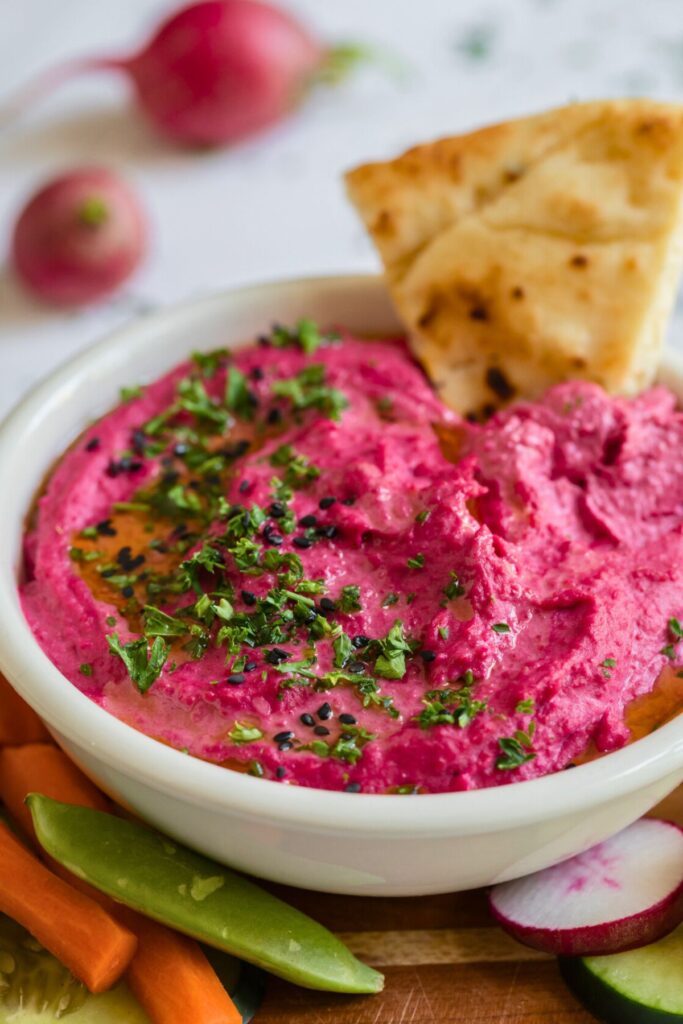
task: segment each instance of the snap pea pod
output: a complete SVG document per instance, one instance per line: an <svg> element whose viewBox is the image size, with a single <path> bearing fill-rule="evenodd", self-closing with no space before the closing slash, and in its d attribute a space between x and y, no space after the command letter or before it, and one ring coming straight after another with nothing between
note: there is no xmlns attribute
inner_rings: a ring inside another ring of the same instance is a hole
<svg viewBox="0 0 683 1024"><path fill-rule="evenodd" d="M166 925L243 959L302 987L349 993L374 993L383 989L383 975L362 963L327 929L238 874L142 825L88 808L61 803L39 794L32 794L27 797L38 839L45 850L73 873L124 904Z"/></svg>

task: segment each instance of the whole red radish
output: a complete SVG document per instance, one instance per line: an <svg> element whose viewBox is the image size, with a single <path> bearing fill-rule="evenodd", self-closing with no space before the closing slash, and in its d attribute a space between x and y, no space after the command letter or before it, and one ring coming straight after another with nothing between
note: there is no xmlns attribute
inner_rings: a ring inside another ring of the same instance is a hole
<svg viewBox="0 0 683 1024"><path fill-rule="evenodd" d="M88 70L118 70L130 76L140 108L160 132L177 142L194 146L227 144L252 134L284 118L318 81L334 82L344 76L354 64L371 56L368 51L354 45L327 46L313 37L295 18L264 0L201 0L177 11L161 24L144 47L133 56L120 58L96 58L76 61L45 76L17 100L15 112L69 75Z"/></svg>
<svg viewBox="0 0 683 1024"><path fill-rule="evenodd" d="M15 225L12 241L12 257L18 275L30 290L43 299L62 306L80 305L97 300L116 288L129 277L139 264L145 249L146 225L140 205L133 191L118 175L106 169L94 167L74 170L54 179L39 190L23 209Z"/></svg>

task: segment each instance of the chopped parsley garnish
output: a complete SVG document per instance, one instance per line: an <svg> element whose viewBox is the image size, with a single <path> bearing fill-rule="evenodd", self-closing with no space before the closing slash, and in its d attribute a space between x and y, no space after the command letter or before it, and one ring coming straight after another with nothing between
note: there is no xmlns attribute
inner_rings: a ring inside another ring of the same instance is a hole
<svg viewBox="0 0 683 1024"><path fill-rule="evenodd" d="M304 488L320 476L321 472L319 468L312 464L305 456L295 453L291 445L281 445L270 455L270 464L275 467L285 467L285 472L281 481L287 486L296 490Z"/></svg>
<svg viewBox="0 0 683 1024"><path fill-rule="evenodd" d="M174 637L181 636L188 632L189 626L183 620L168 614L157 608L146 604L143 609L144 623L144 632L146 636L157 637Z"/></svg>
<svg viewBox="0 0 683 1024"><path fill-rule="evenodd" d="M465 682L464 686L458 689L444 689L428 691L423 700L425 706L416 720L422 729L428 729L438 725L452 725L463 728L470 724L474 717L486 708L486 701L473 699L471 695L471 686L474 681L470 674Z"/></svg>
<svg viewBox="0 0 683 1024"><path fill-rule="evenodd" d="M437 631L441 639L445 641L448 640L450 631L449 626L440 626Z"/></svg>
<svg viewBox="0 0 683 1024"><path fill-rule="evenodd" d="M515 709L516 713L525 714L533 714L535 709L535 702L533 698L526 698L518 702Z"/></svg>
<svg viewBox="0 0 683 1024"><path fill-rule="evenodd" d="M402 621L396 620L384 639L373 641L371 646L377 648L379 652L374 664L375 673L384 679L401 679L406 673L406 655L412 654L412 647L404 635Z"/></svg>
<svg viewBox="0 0 683 1024"><path fill-rule="evenodd" d="M123 644L119 641L119 636L115 633L106 637L111 652L120 657L124 664L133 683L141 693L145 693L159 677L168 656L169 648L162 636L157 636L149 650L146 638L142 637Z"/></svg>
<svg viewBox="0 0 683 1024"><path fill-rule="evenodd" d="M350 614L362 610L360 598L360 587L355 585L347 585L342 588L337 604L339 611L345 614Z"/></svg>
<svg viewBox="0 0 683 1024"><path fill-rule="evenodd" d="M668 620L668 628L670 633L674 638L679 639L683 638L683 627L677 618L673 617Z"/></svg>
<svg viewBox="0 0 683 1024"><path fill-rule="evenodd" d="M345 726L344 731L336 741L331 744L319 739L298 749L308 750L320 757L332 757L354 765L359 761L362 756L364 746L369 742L375 739L375 735L358 726Z"/></svg>
<svg viewBox="0 0 683 1024"><path fill-rule="evenodd" d="M394 592L389 592L385 597L382 603L382 608L387 608L398 603L399 599L400 599L398 594Z"/></svg>
<svg viewBox="0 0 683 1024"><path fill-rule="evenodd" d="M425 509L418 513L415 517L415 522L421 525L427 522L431 514L431 509Z"/></svg>
<svg viewBox="0 0 683 1024"><path fill-rule="evenodd" d="M458 575L455 571L451 571L449 583L444 587L444 593L447 599L451 600L464 595L465 589L460 582Z"/></svg>
<svg viewBox="0 0 683 1024"><path fill-rule="evenodd" d="M407 559L407 566L412 569L420 569L424 567L425 563L425 557L423 553L419 553L419 554L413 557Z"/></svg>
<svg viewBox="0 0 683 1024"><path fill-rule="evenodd" d="M512 737L502 737L497 740L502 753L496 760L496 769L501 770L513 770L536 757L536 753L531 746L535 732L535 724L533 720L529 725L527 731L517 730Z"/></svg>
<svg viewBox="0 0 683 1024"><path fill-rule="evenodd" d="M131 386L129 387L122 387L120 390L120 398L122 402L126 403L143 396L145 390L140 386Z"/></svg>
<svg viewBox="0 0 683 1024"><path fill-rule="evenodd" d="M676 656L676 649L674 643L669 643L661 649L660 653L671 660L675 660Z"/></svg>
<svg viewBox="0 0 683 1024"><path fill-rule="evenodd" d="M263 738L263 733L259 728L235 721L232 728L228 734L229 739L237 745L247 744Z"/></svg>
<svg viewBox="0 0 683 1024"><path fill-rule="evenodd" d="M215 376L216 372L224 363L228 357L228 351L223 348L208 353L196 352L192 353L192 361L201 373L203 377L209 379Z"/></svg>
<svg viewBox="0 0 683 1024"><path fill-rule="evenodd" d="M313 407L330 419L338 420L342 412L349 404L346 397L339 389L325 385L325 366L321 364L309 364L296 375L290 378L274 381L271 389L274 397L289 400L294 411L303 411Z"/></svg>
<svg viewBox="0 0 683 1024"><path fill-rule="evenodd" d="M337 668L343 669L346 663L355 651L353 644L350 637L346 633L342 632L333 640L334 659L334 663Z"/></svg>
<svg viewBox="0 0 683 1024"><path fill-rule="evenodd" d="M510 632L510 627L508 623L503 622L499 622L492 625L492 630L499 634L506 634Z"/></svg>
<svg viewBox="0 0 683 1024"><path fill-rule="evenodd" d="M275 347L282 348L297 344L305 354L311 354L321 346L338 337L333 331L323 335L314 321L305 317L299 321L293 329L278 324L273 327L270 341Z"/></svg>
<svg viewBox="0 0 683 1024"><path fill-rule="evenodd" d="M253 393L249 390L246 375L231 365L228 370L226 377L225 392L225 404L227 409L236 416L247 420L252 417L255 403Z"/></svg>
<svg viewBox="0 0 683 1024"><path fill-rule="evenodd" d="M92 676L93 672L93 667L91 663L84 663L79 666L79 671L82 675L87 676Z"/></svg>
<svg viewBox="0 0 683 1024"><path fill-rule="evenodd" d="M603 660L600 664L602 671L603 676L607 679L611 679L611 670L617 665L616 659L612 657L608 657Z"/></svg>

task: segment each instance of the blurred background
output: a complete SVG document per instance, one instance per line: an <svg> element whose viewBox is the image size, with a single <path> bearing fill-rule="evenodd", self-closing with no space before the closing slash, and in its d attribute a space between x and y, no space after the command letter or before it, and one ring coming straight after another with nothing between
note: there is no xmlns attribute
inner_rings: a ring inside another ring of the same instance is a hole
<svg viewBox="0 0 683 1024"><path fill-rule="evenodd" d="M391 0L276 0L318 37L332 43L354 41L379 48L393 59L361 67L335 88L316 90L288 120L233 147L198 152L179 148L160 138L131 105L129 84L118 75L96 74L73 78L35 104L16 122L0 127L0 338L3 368L0 378L0 411L2 415L31 383L69 355L139 313L232 285L274 277L377 269L377 261L343 193L340 173L357 162L396 154L416 142L577 99L609 95L645 95L670 99L683 98L683 27L679 0ZM150 223L150 250L138 273L108 298L83 309L58 310L42 304L19 285L6 257L12 226L23 203L45 179L65 169L96 163L121 171L137 191ZM133 51L176 6L163 0L20 0L3 0L0 46L0 106L33 76L73 56Z"/></svg>

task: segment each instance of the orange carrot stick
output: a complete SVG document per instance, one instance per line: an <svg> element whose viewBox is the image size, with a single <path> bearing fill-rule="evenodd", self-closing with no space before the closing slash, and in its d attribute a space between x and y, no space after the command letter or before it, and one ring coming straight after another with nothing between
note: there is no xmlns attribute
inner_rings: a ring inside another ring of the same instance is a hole
<svg viewBox="0 0 683 1024"><path fill-rule="evenodd" d="M126 979L132 991L154 1024L241 1024L242 1017L197 942L125 908L117 907L117 916L139 937L136 954L127 971Z"/></svg>
<svg viewBox="0 0 683 1024"><path fill-rule="evenodd" d="M15 691L4 677L0 675L0 746L22 744L32 742L49 740L49 735L40 719L32 709Z"/></svg>
<svg viewBox="0 0 683 1024"><path fill-rule="evenodd" d="M55 875L25 848L4 823L0 823L0 910L21 924L47 949L93 992L101 992L111 987L123 974L131 960L137 945L136 937L94 901Z"/></svg>
<svg viewBox="0 0 683 1024"><path fill-rule="evenodd" d="M138 938L138 945L127 972L127 979L132 990L154 1024L240 1024L242 1018L201 949L198 943L118 904L71 873L56 861L46 857L52 870L76 889L90 897ZM24 801L28 792L39 792L61 801L103 810L109 810L105 797L58 747L35 743L0 751L0 794L11 815L35 842L35 836L31 816Z"/></svg>
<svg viewBox="0 0 683 1024"><path fill-rule="evenodd" d="M106 811L110 810L110 805L102 793L76 766L63 751L54 745L43 743L32 743L21 746L7 747L0 751L0 795L11 816L31 839L35 840L31 815L24 801L29 792L38 792L60 801Z"/></svg>

